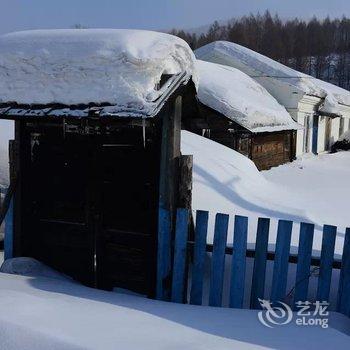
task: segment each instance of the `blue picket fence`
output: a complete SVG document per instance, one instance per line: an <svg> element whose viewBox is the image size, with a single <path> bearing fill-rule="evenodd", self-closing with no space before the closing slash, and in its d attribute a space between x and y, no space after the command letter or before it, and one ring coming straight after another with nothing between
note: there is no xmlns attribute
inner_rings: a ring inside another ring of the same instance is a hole
<svg viewBox="0 0 350 350"><path fill-rule="evenodd" d="M203 292L205 265L205 259L208 249L207 241L209 212L197 210L195 223L194 242L188 241L189 213L188 209L178 209L177 213L172 268L172 279L170 300L174 302L183 302L198 305L203 305ZM268 245L270 226L270 220L266 218L259 218L258 222L250 299L250 308L258 309L260 305L258 299L268 299L272 301L284 301L286 295L288 268L291 259L290 250L293 221L279 220L275 250L274 254L272 283L270 296L264 295L268 254ZM247 247L248 217L235 216L233 244L231 250L231 269L229 299L229 306L233 308L242 308L245 291L245 282L246 264L248 253ZM223 298L225 263L229 249L227 242L229 216L224 214L217 214L215 219L214 240L211 249L211 265L209 295L209 306L222 306ZM308 296L310 270L315 262L312 256L312 248L315 226L309 223L300 223L298 254L294 262L297 263L294 292L294 301L306 301ZM329 301L331 285L332 271L334 267L334 253L337 228L326 224L323 228L322 249L318 263L319 267L319 273L317 289L317 301ZM338 290L337 311L350 317L350 228L348 228L345 235L344 248L341 263L339 267L341 269ZM171 221L163 223L166 227L171 227ZM170 220L170 215L164 216L165 220ZM192 272L189 280L189 271Z"/></svg>

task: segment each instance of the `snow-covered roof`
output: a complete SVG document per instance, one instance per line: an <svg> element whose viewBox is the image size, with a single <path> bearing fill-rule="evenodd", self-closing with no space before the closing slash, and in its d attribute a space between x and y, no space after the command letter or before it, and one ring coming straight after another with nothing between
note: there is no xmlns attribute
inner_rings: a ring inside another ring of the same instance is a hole
<svg viewBox="0 0 350 350"><path fill-rule="evenodd" d="M74 105L103 104L112 105L113 115L142 116L151 116L155 115L173 89L181 83L186 83L194 74L195 55L185 41L172 35L150 31L105 29L74 29L70 30L40 30L11 33L0 37L0 103L11 103L36 105L60 104L69 106ZM156 88L163 75L174 75L162 87Z"/></svg>
<svg viewBox="0 0 350 350"><path fill-rule="evenodd" d="M325 99L324 103L320 108L321 112L335 114L339 114L339 104L350 106L350 92L346 90L297 71L267 57L240 45L231 42L223 41L216 41L200 48L195 51L196 57L203 60L227 65L239 69L254 79L268 78L277 80L289 86L293 89L293 93L299 93L303 95L307 95L316 96Z"/></svg>
<svg viewBox="0 0 350 350"><path fill-rule="evenodd" d="M203 104L219 112L244 127L253 132L269 132L273 131L297 129L298 125L293 120L285 108L278 103L275 98L270 95L267 90L247 75L235 68L197 60L197 69L199 77L198 98Z"/></svg>

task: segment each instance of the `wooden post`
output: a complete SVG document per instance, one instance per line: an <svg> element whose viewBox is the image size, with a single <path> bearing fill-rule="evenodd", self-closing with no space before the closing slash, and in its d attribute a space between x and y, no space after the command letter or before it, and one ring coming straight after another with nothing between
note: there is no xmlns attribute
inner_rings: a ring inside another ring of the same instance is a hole
<svg viewBox="0 0 350 350"><path fill-rule="evenodd" d="M174 235L175 219L176 215L178 180L178 170L180 153L181 133L182 96L178 96L174 101L170 101L165 108L162 118L162 140L161 145L160 168L159 205L158 242L157 280L156 293L157 300L170 300L171 288L171 281L172 243Z"/></svg>
<svg viewBox="0 0 350 350"><path fill-rule="evenodd" d="M182 155L180 158L179 165L180 171L179 169L180 174L179 176L180 180L179 187L179 202L178 204L180 208L191 209L192 205L192 199L193 173L193 155Z"/></svg>
<svg viewBox="0 0 350 350"><path fill-rule="evenodd" d="M24 164L24 151L23 149L25 129L25 122L17 121L15 123L15 141L11 143L10 148L10 179L16 181L16 190L13 197L13 257L21 256L22 250L22 199L22 173L21 169Z"/></svg>

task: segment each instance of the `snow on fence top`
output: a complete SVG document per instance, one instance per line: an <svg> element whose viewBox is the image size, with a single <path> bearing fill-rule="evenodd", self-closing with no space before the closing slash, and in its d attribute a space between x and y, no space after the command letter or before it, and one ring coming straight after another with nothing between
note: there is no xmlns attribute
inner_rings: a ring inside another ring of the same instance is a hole
<svg viewBox="0 0 350 350"><path fill-rule="evenodd" d="M199 76L198 99L205 105L219 112L244 127L253 132L261 132L285 130L298 129L298 124L294 122L284 107L279 104L267 91L267 90L247 75L235 68L197 60L197 69Z"/></svg>
<svg viewBox="0 0 350 350"><path fill-rule="evenodd" d="M235 43L223 41L216 41L200 48L195 51L196 57L203 60L219 63L234 67L244 72L253 78L267 78L276 79L290 86L297 93L320 97L325 99L324 103L319 110L325 113L340 114L339 109L339 104L350 106L350 92L346 90L297 71L256 52Z"/></svg>
<svg viewBox="0 0 350 350"><path fill-rule="evenodd" d="M74 29L72 30L40 30L11 33L0 37L0 103L35 104L43 105L52 104L74 105L81 104L107 104L115 106L112 112L118 114L153 116L162 96L172 88L176 82L186 83L194 73L195 56L189 46L181 39L171 35L149 31L105 29ZM163 87L157 88L163 74L174 75Z"/></svg>

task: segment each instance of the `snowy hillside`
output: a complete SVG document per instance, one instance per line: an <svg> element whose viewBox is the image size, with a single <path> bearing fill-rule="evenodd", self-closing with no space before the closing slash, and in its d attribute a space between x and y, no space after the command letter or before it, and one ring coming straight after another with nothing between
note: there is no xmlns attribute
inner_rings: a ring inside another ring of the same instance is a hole
<svg viewBox="0 0 350 350"><path fill-rule="evenodd" d="M250 216L250 226L248 242L254 246L256 229L255 225L257 217L267 217L272 218L272 227L270 235L270 244L274 245L276 237L276 224L278 219L289 219L297 223L302 221L317 223L316 228L314 248L317 254L321 247L321 224L331 224L338 225L340 229L336 245L336 252L341 255L343 243L343 234L345 227L350 225L347 211L350 194L350 187L347 182L350 177L350 152L325 155L302 160L261 173L249 159L226 147L205 138L183 131L182 136L182 150L184 154L194 154L194 175L193 210L208 210L213 214L218 212ZM295 252L298 241L298 225L294 225L292 244ZM232 217L228 240L232 243ZM209 242L213 238L210 229ZM212 214L211 221L212 229L214 218Z"/></svg>

